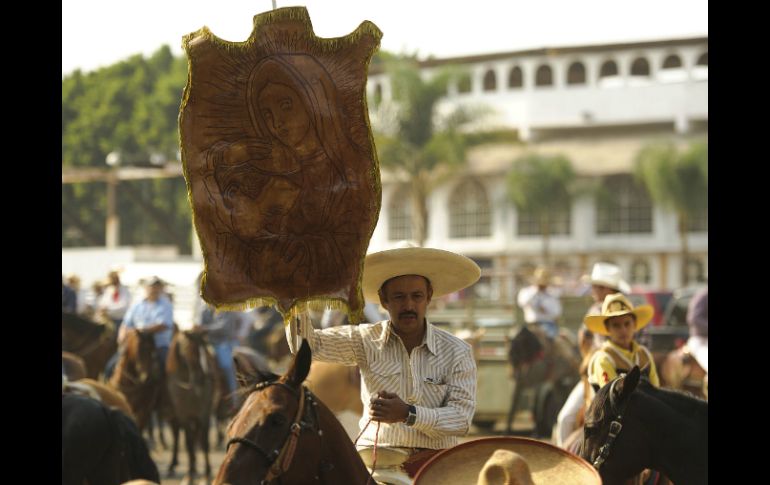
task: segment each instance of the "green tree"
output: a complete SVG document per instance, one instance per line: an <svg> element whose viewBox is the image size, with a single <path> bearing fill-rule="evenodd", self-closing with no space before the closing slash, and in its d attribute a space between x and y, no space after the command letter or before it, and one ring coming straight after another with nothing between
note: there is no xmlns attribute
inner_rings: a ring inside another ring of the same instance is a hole
<svg viewBox="0 0 770 485"><path fill-rule="evenodd" d="M549 241L556 213L565 207L569 208L574 197L575 193L576 174L570 160L564 156L558 155L551 156L532 153L518 158L512 163L512 168L507 177L507 194L510 199L520 211L527 211L531 213L537 218L542 236L542 259L547 267L550 263Z"/></svg>
<svg viewBox="0 0 770 485"><path fill-rule="evenodd" d="M461 127L479 116L478 112L465 108L456 108L445 114L438 114L437 103L446 95L448 82L458 74L455 69L447 68L428 79L422 78L416 59L403 56L399 57L383 52L374 64L383 65L390 78L394 103L378 103L380 126L375 125L375 141L382 167L391 171L408 183L410 187L412 214L412 239L422 247L427 237L428 218L427 199L431 191L449 175L451 171L464 163L467 146L467 137L460 131Z"/></svg>
<svg viewBox="0 0 770 485"><path fill-rule="evenodd" d="M187 79L187 60L183 57L174 58L168 46L163 46L148 58L138 55L86 74L77 70L62 79L62 167L105 167L106 154L119 150L125 162L147 162L152 154L176 161L179 144L177 121L182 92ZM120 217L120 238L122 244L174 244L184 252L191 252L191 218L184 179L122 181L118 187L118 213ZM103 245L106 207L106 192L104 183L79 183L62 186L62 246Z"/></svg>
<svg viewBox="0 0 770 485"><path fill-rule="evenodd" d="M680 151L673 143L647 145L636 156L634 174L645 186L654 202L664 208L673 211L676 215L681 247L681 272L684 286L690 283L687 268L689 260L688 234L692 219L706 212L708 208L708 141L699 141Z"/></svg>

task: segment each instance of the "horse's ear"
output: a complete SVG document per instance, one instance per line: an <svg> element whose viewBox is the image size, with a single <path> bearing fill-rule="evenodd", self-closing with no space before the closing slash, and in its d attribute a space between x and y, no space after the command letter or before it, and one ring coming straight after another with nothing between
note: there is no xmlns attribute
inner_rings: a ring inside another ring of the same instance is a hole
<svg viewBox="0 0 770 485"><path fill-rule="evenodd" d="M302 344L293 361L290 369L286 374L286 382L296 387L301 386L309 372L312 359L310 347L307 341L303 338Z"/></svg>
<svg viewBox="0 0 770 485"><path fill-rule="evenodd" d="M638 366L634 366L618 383L616 386L616 390L621 400L623 400L633 392L639 383L641 373Z"/></svg>
<svg viewBox="0 0 770 485"><path fill-rule="evenodd" d="M265 381L273 380L278 377L274 374L267 372L262 372L246 360L243 360L234 356L233 359L236 377L239 387L244 388L251 388L254 384Z"/></svg>

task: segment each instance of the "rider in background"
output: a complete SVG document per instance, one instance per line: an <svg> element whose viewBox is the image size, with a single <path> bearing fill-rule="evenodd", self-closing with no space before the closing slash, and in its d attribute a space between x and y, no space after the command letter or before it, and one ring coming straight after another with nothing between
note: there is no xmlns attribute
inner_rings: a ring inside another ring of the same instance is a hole
<svg viewBox="0 0 770 485"><path fill-rule="evenodd" d="M687 320L690 335L688 339L687 344L693 356L706 373L708 373L708 286L696 292L688 305Z"/></svg>
<svg viewBox="0 0 770 485"><path fill-rule="evenodd" d="M593 267L590 275L584 275L583 280L591 285L591 295L593 299L593 303L586 313L586 316L601 313L602 304L606 296L619 292L626 293L630 292L630 286L622 277L621 269L616 265L604 262L596 262ZM585 401L587 391L585 387L590 387L581 380L573 389L559 413L554 430L554 441L557 446L564 447L567 439L576 427L579 412ZM606 339L604 335L595 335L582 323L578 335L578 340L583 363L580 371L582 376L586 376L588 362L595 351L599 349Z"/></svg>
<svg viewBox="0 0 770 485"><path fill-rule="evenodd" d="M609 336L609 340L603 343L601 347L592 357L588 365L588 380L593 385L603 386L611 381L621 373L627 373L635 365L643 369L649 365L649 380L652 385L659 387L660 383L654 360L649 350L634 340L634 334L647 325L653 317L654 309L649 305L641 305L635 308L631 302L621 292L606 297L602 305L601 314L587 316L583 321L591 332Z"/></svg>
<svg viewBox="0 0 770 485"><path fill-rule="evenodd" d="M534 273L532 284L520 290L517 300L518 304L522 309L525 322L531 324L537 324L544 332L549 340L554 340L558 334L559 330L557 320L562 315L562 307L558 297L552 294L547 290L551 282L551 277L545 268L537 268Z"/></svg>

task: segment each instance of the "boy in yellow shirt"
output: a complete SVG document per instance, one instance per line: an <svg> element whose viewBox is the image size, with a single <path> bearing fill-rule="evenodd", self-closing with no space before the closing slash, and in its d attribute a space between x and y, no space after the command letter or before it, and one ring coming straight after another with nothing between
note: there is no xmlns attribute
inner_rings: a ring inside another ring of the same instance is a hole
<svg viewBox="0 0 770 485"><path fill-rule="evenodd" d="M601 387L608 383L621 373L627 373L635 364L643 369L648 364L650 369L649 378L652 385L659 387L660 383L654 360L649 350L634 340L634 334L644 327L651 321L654 311L651 305L641 305L635 308L631 302L621 293L607 295L602 305L601 315L587 315L584 321L586 326L590 331L610 337L603 343L600 349L595 352L588 364L588 379L591 384L595 384Z"/></svg>

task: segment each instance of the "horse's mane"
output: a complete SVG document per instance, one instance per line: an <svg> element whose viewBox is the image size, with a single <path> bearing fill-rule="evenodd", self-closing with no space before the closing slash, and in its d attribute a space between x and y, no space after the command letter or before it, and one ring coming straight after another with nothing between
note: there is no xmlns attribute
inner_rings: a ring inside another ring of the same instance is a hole
<svg viewBox="0 0 770 485"><path fill-rule="evenodd" d="M641 378L637 390L652 396L678 411L684 414L691 415L697 412L707 411L708 407L708 402L685 391L670 389L659 388L652 385L647 378Z"/></svg>

